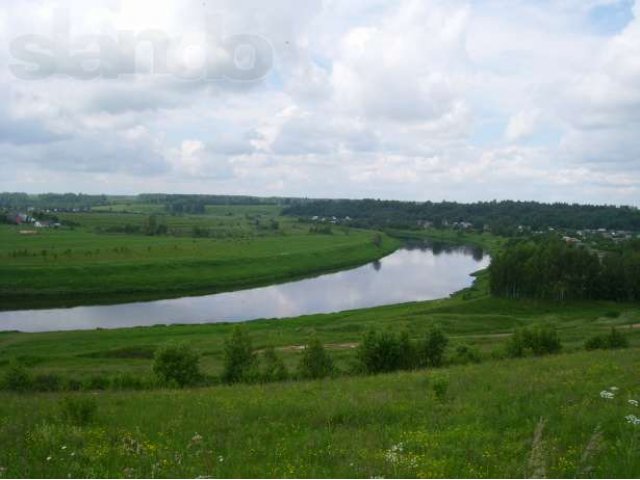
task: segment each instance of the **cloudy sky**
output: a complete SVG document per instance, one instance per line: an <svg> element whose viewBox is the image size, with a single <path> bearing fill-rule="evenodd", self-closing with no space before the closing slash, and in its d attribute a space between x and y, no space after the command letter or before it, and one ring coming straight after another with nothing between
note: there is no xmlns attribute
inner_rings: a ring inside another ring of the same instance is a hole
<svg viewBox="0 0 640 480"><path fill-rule="evenodd" d="M13 0L0 5L0 38L6 48L0 49L0 191L118 193L163 192L475 201L505 198L640 205L640 1L626 0L123 0Z"/></svg>

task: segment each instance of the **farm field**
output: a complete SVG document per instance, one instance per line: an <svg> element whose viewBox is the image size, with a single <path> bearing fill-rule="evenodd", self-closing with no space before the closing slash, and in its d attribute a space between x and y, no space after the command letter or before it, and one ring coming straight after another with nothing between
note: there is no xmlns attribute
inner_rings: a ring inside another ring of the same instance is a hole
<svg viewBox="0 0 640 480"><path fill-rule="evenodd" d="M640 350L635 348L622 351L580 353L452 367L438 370L308 382L145 392L16 395L0 393L0 467L6 477L143 477L152 478L183 477L450 478L532 478L537 475L556 477L636 478L640 468L638 427L624 417L638 414L638 408L628 402L640 398L637 370ZM69 415L71 403L90 405L85 415Z"/></svg>
<svg viewBox="0 0 640 480"><path fill-rule="evenodd" d="M145 235L141 233L122 233L122 229L144 229L150 221L149 215L136 213L60 213L59 220L73 224L74 228L43 229L34 235L21 234L24 228L0 224L0 309L11 309L105 303L172 297L202 293L212 293L273 283L361 264L381 257L395 250L401 243L383 235L374 246L375 232L334 226L330 234L312 233L308 224L302 224L293 219L278 216L278 206L222 206L208 207L208 213L201 215L158 215L153 217L155 225L166 225L167 235Z"/></svg>

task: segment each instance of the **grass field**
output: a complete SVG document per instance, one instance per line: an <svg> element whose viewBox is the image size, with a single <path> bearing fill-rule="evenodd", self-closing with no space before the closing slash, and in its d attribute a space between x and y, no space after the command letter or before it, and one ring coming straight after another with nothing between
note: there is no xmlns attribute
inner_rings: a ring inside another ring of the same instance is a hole
<svg viewBox="0 0 640 480"><path fill-rule="evenodd" d="M105 303L209 293L268 284L361 264L384 256L397 248L401 243L384 235L382 245L373 245L374 232L336 227L330 235L310 233L309 226L288 218L278 217L278 206L214 206L204 215L158 216L157 221L168 226L169 235L148 236L141 234L107 233L109 228L132 225L140 227L148 218L146 214L126 213L60 213L61 220L79 225L72 229L42 229L35 235L20 234L26 227L0 225L0 309L11 309ZM207 233L208 238L193 238L189 235L194 226Z"/></svg>
<svg viewBox="0 0 640 480"><path fill-rule="evenodd" d="M640 349L622 351L581 353L453 367L442 370L309 382L209 388L200 390L74 394L73 400L83 399L96 406L95 415L77 418L66 416L61 394L16 395L0 394L0 472L7 477L299 477L368 478L463 477L530 478L535 475L558 477L636 478L640 469L640 426L628 423L625 416L640 413L628 400L640 398L637 370ZM617 386L613 399L602 399L600 391ZM532 439L542 418L544 426L537 442Z"/></svg>

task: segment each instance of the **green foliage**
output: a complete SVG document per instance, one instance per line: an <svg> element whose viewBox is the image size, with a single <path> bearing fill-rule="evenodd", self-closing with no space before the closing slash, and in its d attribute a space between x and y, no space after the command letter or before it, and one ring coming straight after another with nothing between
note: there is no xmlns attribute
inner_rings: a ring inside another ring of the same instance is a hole
<svg viewBox="0 0 640 480"><path fill-rule="evenodd" d="M445 351L448 344L448 339L443 332L438 326L432 326L427 333L423 341L418 347L418 364L422 367L439 367L443 365Z"/></svg>
<svg viewBox="0 0 640 480"><path fill-rule="evenodd" d="M628 348L629 344L628 338L614 327L612 327L608 335L595 335L586 340L585 345L585 350L608 349Z"/></svg>
<svg viewBox="0 0 640 480"><path fill-rule="evenodd" d="M224 370L222 376L222 380L226 383L251 382L256 380L259 375L257 358L254 353L251 339L245 327L239 325L234 327L231 337L225 341L224 350Z"/></svg>
<svg viewBox="0 0 640 480"><path fill-rule="evenodd" d="M442 376L438 376L433 378L431 382L433 391L435 396L437 400L442 401L445 399L449 386L449 382L447 378Z"/></svg>
<svg viewBox="0 0 640 480"><path fill-rule="evenodd" d="M97 404L96 399L88 396L70 396L62 399L60 406L61 417L64 422L77 426L84 426L93 422L95 418L97 410Z"/></svg>
<svg viewBox="0 0 640 480"><path fill-rule="evenodd" d="M374 330L370 330L363 338L357 350L357 355L361 371L370 374L375 374L395 371L400 370L407 370L412 368L416 365L415 347L408 337L408 333L404 332L399 336L397 336L388 330L380 333Z"/></svg>
<svg viewBox="0 0 640 480"><path fill-rule="evenodd" d="M273 347L269 347L262 353L262 360L261 379L265 382L274 382L287 380L289 377L289 373L283 361L277 354Z"/></svg>
<svg viewBox="0 0 640 480"><path fill-rule="evenodd" d="M56 374L49 373L47 374L38 374L33 377L32 389L35 391L44 392L51 392L58 391L62 389L64 385L61 377Z"/></svg>
<svg viewBox="0 0 640 480"><path fill-rule="evenodd" d="M551 325L538 325L536 326L516 330L509 340L506 347L507 355L511 357L522 357L531 354L538 356L558 353L563 348L555 327Z"/></svg>
<svg viewBox="0 0 640 480"><path fill-rule="evenodd" d="M25 392L32 389L33 385L33 380L29 371L20 363L14 360L12 360L4 373L2 385L4 389L19 392Z"/></svg>
<svg viewBox="0 0 640 480"><path fill-rule="evenodd" d="M481 355L477 348L471 346L466 344L461 344L456 346L454 355L451 360L453 364L458 364L481 363Z"/></svg>
<svg viewBox="0 0 640 480"><path fill-rule="evenodd" d="M327 377L333 374L334 370L334 366L333 361L321 342L317 337L313 337L310 342L306 345L298 366L298 370L301 377L307 379L319 379Z"/></svg>
<svg viewBox="0 0 640 480"><path fill-rule="evenodd" d="M166 346L159 349L156 353L153 365L153 370L160 380L166 383L174 383L181 387L197 384L202 379L202 375L199 368L199 355L185 344L176 346Z"/></svg>
<svg viewBox="0 0 640 480"><path fill-rule="evenodd" d="M489 268L490 278L490 290L492 294L512 298L534 298L561 301L585 299L596 299L620 301L636 301L640 299L640 250L633 242L629 242L621 252L608 252L601 261L597 253L582 247L568 244L555 236L535 242L513 242L507 245L502 252L494 257Z"/></svg>

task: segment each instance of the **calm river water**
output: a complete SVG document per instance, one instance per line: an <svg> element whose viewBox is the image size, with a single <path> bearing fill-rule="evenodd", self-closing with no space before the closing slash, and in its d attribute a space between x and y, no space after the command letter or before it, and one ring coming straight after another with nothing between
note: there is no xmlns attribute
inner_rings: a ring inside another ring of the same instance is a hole
<svg viewBox="0 0 640 480"><path fill-rule="evenodd" d="M480 248L462 246L446 246L434 244L416 244L407 246L377 261L360 267L307 279L257 288L202 296L102 306L89 306L43 310L29 310L0 312L0 330L18 330L27 332L144 326L159 324L178 324L238 322L261 318L282 318L309 314L334 312L353 309L446 297L454 292L471 285L473 279L470 274L488 266L490 259Z"/></svg>

